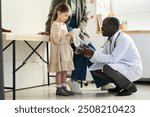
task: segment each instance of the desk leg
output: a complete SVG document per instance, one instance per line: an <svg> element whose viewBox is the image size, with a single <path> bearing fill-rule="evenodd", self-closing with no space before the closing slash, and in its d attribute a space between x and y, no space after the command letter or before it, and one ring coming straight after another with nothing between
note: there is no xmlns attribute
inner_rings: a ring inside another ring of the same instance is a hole
<svg viewBox="0 0 150 117"><path fill-rule="evenodd" d="M46 42L47 54L47 68L48 70L49 60L49 42ZM50 80L49 71L47 70L48 83L49 86L50 84Z"/></svg>
<svg viewBox="0 0 150 117"><path fill-rule="evenodd" d="M16 72L15 74L16 70L15 72L16 66L16 44L14 39L13 44L13 100L17 99L16 98L16 91L15 93L16 87Z"/></svg>

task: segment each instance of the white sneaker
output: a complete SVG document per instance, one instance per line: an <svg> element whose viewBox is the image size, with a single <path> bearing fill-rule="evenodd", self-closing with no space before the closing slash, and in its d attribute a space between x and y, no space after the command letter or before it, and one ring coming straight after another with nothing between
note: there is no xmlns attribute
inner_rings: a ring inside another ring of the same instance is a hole
<svg viewBox="0 0 150 117"><path fill-rule="evenodd" d="M109 84L102 86L101 85L101 90L105 91L111 88L115 88L114 84L110 83Z"/></svg>
<svg viewBox="0 0 150 117"><path fill-rule="evenodd" d="M81 94L81 89L80 91L79 85L77 81L73 81L70 79L68 80L68 84L69 86L71 91L76 94Z"/></svg>

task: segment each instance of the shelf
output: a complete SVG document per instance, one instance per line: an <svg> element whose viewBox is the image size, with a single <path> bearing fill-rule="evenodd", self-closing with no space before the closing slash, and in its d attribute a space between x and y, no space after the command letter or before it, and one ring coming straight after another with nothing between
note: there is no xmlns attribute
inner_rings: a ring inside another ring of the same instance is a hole
<svg viewBox="0 0 150 117"><path fill-rule="evenodd" d="M150 33L150 30L125 30L122 32L129 33Z"/></svg>
<svg viewBox="0 0 150 117"><path fill-rule="evenodd" d="M133 33L131 34L136 33L150 33L150 30L124 30L122 31L129 34ZM101 31L97 31L96 34L101 34Z"/></svg>

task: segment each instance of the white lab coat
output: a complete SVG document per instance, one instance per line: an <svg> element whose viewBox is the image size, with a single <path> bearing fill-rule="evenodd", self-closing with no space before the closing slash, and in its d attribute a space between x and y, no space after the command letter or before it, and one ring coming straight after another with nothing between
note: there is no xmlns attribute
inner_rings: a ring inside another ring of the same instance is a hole
<svg viewBox="0 0 150 117"><path fill-rule="evenodd" d="M92 71L100 69L103 69L103 67L106 63L107 64L113 68L121 73L132 82L137 80L141 77L143 70L141 58L137 48L134 43L134 42L130 36L124 33L120 30L114 34L111 38L112 41L110 45L110 41L106 41L106 43L104 44L102 52L95 51L91 59L90 59L92 63L94 63L90 68L91 72ZM116 47L114 47L115 43L116 40Z"/></svg>

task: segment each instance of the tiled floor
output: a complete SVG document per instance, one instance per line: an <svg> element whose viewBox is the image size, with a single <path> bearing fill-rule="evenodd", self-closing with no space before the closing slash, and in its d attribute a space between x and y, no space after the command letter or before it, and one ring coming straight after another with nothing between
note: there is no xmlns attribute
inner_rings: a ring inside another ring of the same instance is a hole
<svg viewBox="0 0 150 117"><path fill-rule="evenodd" d="M130 96L123 96L121 97L113 95L115 94L110 94L106 91L101 91L101 89L97 89L94 84L91 83L87 86L83 86L83 88L81 88L82 92L82 94L78 94L71 96L67 97L63 96L56 96L55 93L56 87L55 89L55 84L49 86L45 86L33 88L21 90L16 91L16 99L19 100L150 100L150 84L137 84L137 87L138 91L134 94ZM11 100L12 98L12 92L5 92L5 99L7 100Z"/></svg>

